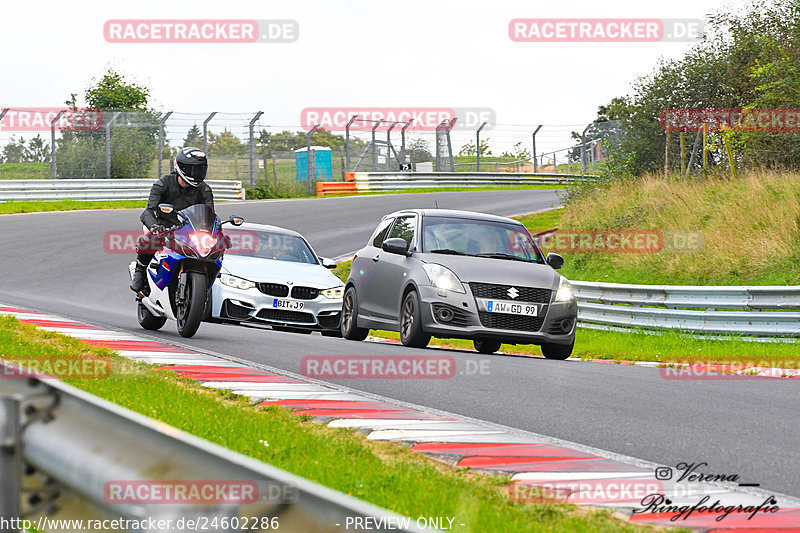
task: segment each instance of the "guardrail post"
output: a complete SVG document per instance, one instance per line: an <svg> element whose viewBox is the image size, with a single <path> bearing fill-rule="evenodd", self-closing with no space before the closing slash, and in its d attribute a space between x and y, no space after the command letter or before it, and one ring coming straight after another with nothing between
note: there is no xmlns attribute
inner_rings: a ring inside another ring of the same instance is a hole
<svg viewBox="0 0 800 533"><path fill-rule="evenodd" d="M208 149L208 129L207 127L209 122L213 119L217 112L213 112L203 121L203 151L207 153Z"/></svg>
<svg viewBox="0 0 800 533"><path fill-rule="evenodd" d="M532 136L532 150L533 148L532 157L534 165L534 173L538 173L538 167L539 167L537 159L536 150L536 135L543 125L539 125L533 133Z"/></svg>
<svg viewBox="0 0 800 533"><path fill-rule="evenodd" d="M8 108L4 108L0 110L0 121L2 121L2 120L5 115L9 110ZM0 178L1 176L1 170L0 172Z"/></svg>
<svg viewBox="0 0 800 533"><path fill-rule="evenodd" d="M251 187L255 187L255 156L254 133L254 128L255 122L264 114L259 110L248 125L249 137L249 163L250 185Z"/></svg>
<svg viewBox="0 0 800 533"><path fill-rule="evenodd" d="M118 118L121 113L117 111L112 117L106 124L105 142L106 150L106 178L109 179L111 178L111 153L110 140L111 126L114 121Z"/></svg>
<svg viewBox="0 0 800 533"><path fill-rule="evenodd" d="M351 117L346 126L345 145L346 168L346 172L350 172L350 128L353 122L357 119L358 115L356 114Z"/></svg>
<svg viewBox="0 0 800 533"><path fill-rule="evenodd" d="M21 487L22 479L21 436L20 405L18 399L11 396L0 397L0 520L4 519L8 521L20 518ZM7 523L3 526L3 531L18 532L19 528Z"/></svg>
<svg viewBox="0 0 800 533"><path fill-rule="evenodd" d="M165 114L163 118L159 121L158 126L158 155L157 174L156 179L160 179L162 175L162 167L164 136L164 125L166 121L174 112L170 111Z"/></svg>
<svg viewBox="0 0 800 533"><path fill-rule="evenodd" d="M482 129L486 126L487 122L483 122L476 132L476 172L480 172L480 151L481 153L480 144L480 133Z"/></svg>
<svg viewBox="0 0 800 533"><path fill-rule="evenodd" d="M51 123L51 179L57 179L56 154L55 126L57 122L63 114L65 110L61 110L56 116Z"/></svg>

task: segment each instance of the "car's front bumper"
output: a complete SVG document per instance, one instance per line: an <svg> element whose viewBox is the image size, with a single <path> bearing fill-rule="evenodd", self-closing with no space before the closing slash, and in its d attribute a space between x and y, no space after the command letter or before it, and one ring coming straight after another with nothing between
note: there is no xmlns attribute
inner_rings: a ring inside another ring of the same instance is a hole
<svg viewBox="0 0 800 533"><path fill-rule="evenodd" d="M476 299L468 287L464 294L447 291L442 292L431 286L418 287L421 303L421 317L424 330L432 335L444 338L485 339L489 338L498 339L510 344L557 344L568 345L574 342L577 313L577 305L575 300L543 304L538 317L529 319L512 315L500 315L506 319L496 321L508 327L489 327L483 324ZM445 306L453 313L453 319L444 322L440 317L442 313L435 313ZM491 320L484 313L484 320Z"/></svg>
<svg viewBox="0 0 800 533"><path fill-rule="evenodd" d="M212 318L241 322L257 322L276 325L321 330L338 330L343 299L330 299L320 295L313 299L297 299L289 297L278 299L300 302L304 305L301 311L274 308L275 297L264 294L256 288L243 290L227 286L217 281L212 288Z"/></svg>

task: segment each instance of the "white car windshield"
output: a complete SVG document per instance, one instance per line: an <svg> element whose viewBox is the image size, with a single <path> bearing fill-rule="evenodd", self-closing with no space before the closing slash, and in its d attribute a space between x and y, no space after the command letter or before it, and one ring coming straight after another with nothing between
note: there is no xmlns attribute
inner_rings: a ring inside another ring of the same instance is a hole
<svg viewBox="0 0 800 533"><path fill-rule="evenodd" d="M425 216L423 220L423 252L488 257L543 263L544 259L529 232L523 227L518 225L493 221L431 216Z"/></svg>
<svg viewBox="0 0 800 533"><path fill-rule="evenodd" d="M242 245L238 251L236 245L226 253L276 260L310 264L319 264L316 256L302 238L296 236L272 232L244 230L241 237Z"/></svg>

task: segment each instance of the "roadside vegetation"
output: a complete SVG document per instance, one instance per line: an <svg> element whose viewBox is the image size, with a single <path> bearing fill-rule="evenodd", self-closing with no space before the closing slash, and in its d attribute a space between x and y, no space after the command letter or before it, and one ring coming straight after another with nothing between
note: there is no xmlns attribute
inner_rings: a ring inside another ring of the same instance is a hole
<svg viewBox="0 0 800 533"><path fill-rule="evenodd" d="M369 441L358 431L325 427L304 416L293 416L288 410L277 407L258 407L243 397L226 392L202 387L195 381L179 377L174 373L124 359L103 348L92 347L82 341L40 330L9 317L0 317L0 351L4 359L18 362L92 359L108 361L113 371L109 377L102 379L65 379L67 383L127 408L243 454L409 517L428 516L454 517L463 531L546 532L624 532L653 531L651 527L629 524L613 516L610 511L591 511L544 499L536 503L517 503L508 498L507 478L474 474L469 468L454 468L432 460L397 443Z"/></svg>
<svg viewBox="0 0 800 533"><path fill-rule="evenodd" d="M146 201L141 200L92 201L70 200L55 200L53 201L20 201L0 202L0 215L26 213L54 211L66 211L90 209L111 209L142 208L146 207Z"/></svg>

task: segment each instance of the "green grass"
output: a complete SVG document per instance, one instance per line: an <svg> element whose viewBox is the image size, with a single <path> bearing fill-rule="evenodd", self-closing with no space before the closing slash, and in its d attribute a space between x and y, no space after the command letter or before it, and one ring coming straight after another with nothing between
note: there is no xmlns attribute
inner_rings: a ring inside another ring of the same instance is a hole
<svg viewBox="0 0 800 533"><path fill-rule="evenodd" d="M51 178L51 168L50 163L4 163L0 165L0 179L46 179Z"/></svg>
<svg viewBox="0 0 800 533"><path fill-rule="evenodd" d="M89 201L73 200L55 200L51 201L20 201L0 202L0 214L10 214L55 211L66 211L88 209L112 209L135 208L142 208L146 207L146 201L142 200Z"/></svg>
<svg viewBox="0 0 800 533"><path fill-rule="evenodd" d="M39 330L9 317L0 317L0 351L6 359L23 363L32 359L70 360L90 358L109 361L115 371L108 379L68 379L64 381L90 393L243 454L412 518L420 516L451 516L464 525L458 531L632 532L653 529L621 522L608 511L590 511L555 502L519 503L507 498L507 478L477 475L468 469L455 469L427 458L395 443L369 441L360 432L326 427L277 407L259 408L246 399L227 392L209 389L171 373L118 357L106 349L92 347L78 340Z"/></svg>

